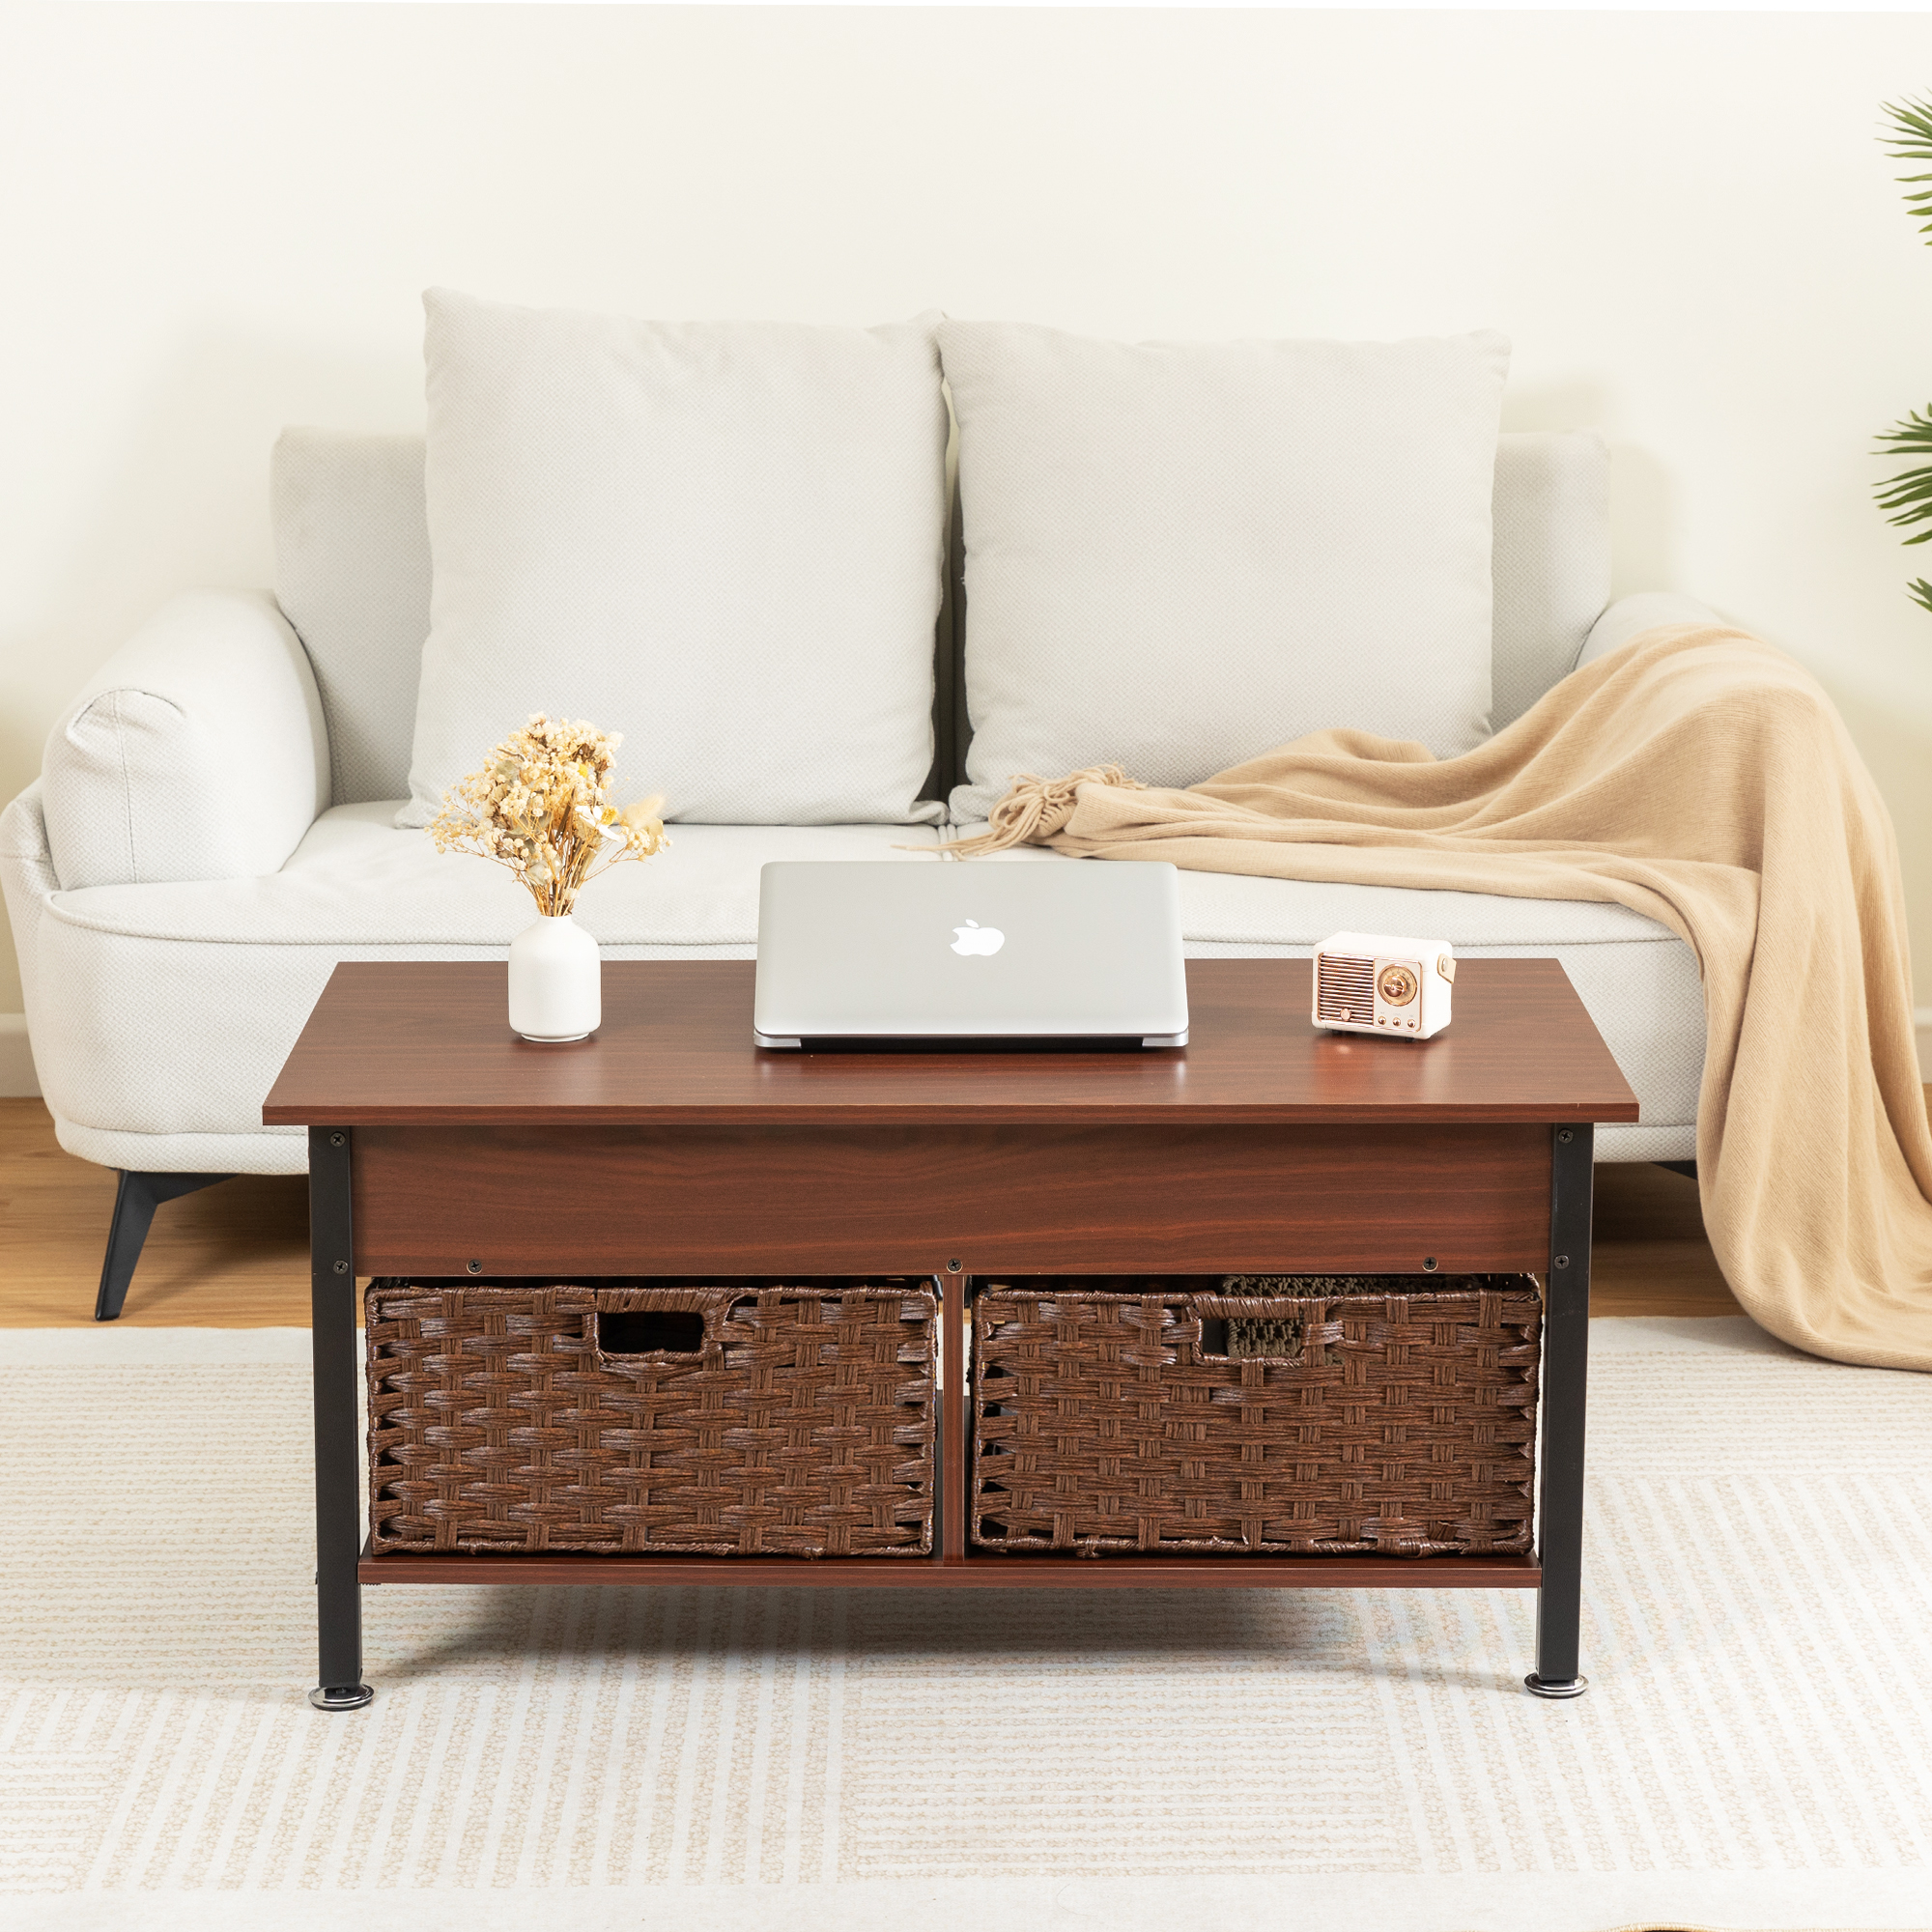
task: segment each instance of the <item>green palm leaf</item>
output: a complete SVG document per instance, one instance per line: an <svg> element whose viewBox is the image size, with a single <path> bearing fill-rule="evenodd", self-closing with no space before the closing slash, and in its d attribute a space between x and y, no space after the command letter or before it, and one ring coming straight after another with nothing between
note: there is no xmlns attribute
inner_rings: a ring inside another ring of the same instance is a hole
<svg viewBox="0 0 1932 1932"><path fill-rule="evenodd" d="M1880 437L1878 454L1921 459L1874 486L1877 502L1893 526L1918 532L1902 539L1908 547L1932 541L1932 410L1915 412ZM1889 125L1880 139L1889 154L1896 160L1924 165L1925 170L1898 178L1920 235L1932 241L1932 104L1908 99L1883 104ZM1932 613L1932 583L1922 578L1908 584L1908 595Z"/></svg>
<svg viewBox="0 0 1932 1932"><path fill-rule="evenodd" d="M1891 125L1880 140L1893 158L1909 162L1932 163L1932 105L1908 100L1885 105L1883 111ZM1909 191L1906 198L1911 214L1919 221L1919 233L1932 236L1932 172L1897 178Z"/></svg>
<svg viewBox="0 0 1932 1932"><path fill-rule="evenodd" d="M1925 523L1929 526L1905 539L1908 545L1932 541L1932 462L1925 462L1899 472L1875 486L1877 501L1894 526L1907 527ZM1932 458L1932 406L1925 412L1914 412L1907 419L1879 437L1880 454L1901 454Z"/></svg>

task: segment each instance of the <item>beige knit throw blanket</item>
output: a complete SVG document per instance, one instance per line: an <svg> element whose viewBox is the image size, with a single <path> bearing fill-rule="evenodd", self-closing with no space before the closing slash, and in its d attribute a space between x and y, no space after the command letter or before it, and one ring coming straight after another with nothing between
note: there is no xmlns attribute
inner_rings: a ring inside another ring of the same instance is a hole
<svg viewBox="0 0 1932 1932"><path fill-rule="evenodd" d="M1052 781L1021 777L995 808L987 836L952 848L966 856L1030 840L1082 858L1169 861L1189 869L1544 898L1616 901L1670 927L1692 947L1702 970L1708 1035L1696 1146L1705 1220L1718 1259L1738 1299L1770 1332L1804 1350L1850 1363L1932 1370L1932 1142L1914 1047L1905 923L1895 840L1888 813L1829 698L1801 666L1766 644L1726 628L1656 629L1563 681L1523 717L1470 753L1437 762L1423 747L1338 729L1304 737L1185 789L1143 789L1113 766Z"/></svg>

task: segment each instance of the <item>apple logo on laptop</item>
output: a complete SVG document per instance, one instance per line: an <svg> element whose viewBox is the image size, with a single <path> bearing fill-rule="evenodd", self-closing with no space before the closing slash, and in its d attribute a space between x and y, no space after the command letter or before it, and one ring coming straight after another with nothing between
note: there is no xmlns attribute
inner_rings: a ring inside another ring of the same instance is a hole
<svg viewBox="0 0 1932 1932"><path fill-rule="evenodd" d="M998 952L1004 945L1005 933L997 928L980 926L976 921L968 920L964 924L954 928L955 938L951 950L961 956L989 956Z"/></svg>

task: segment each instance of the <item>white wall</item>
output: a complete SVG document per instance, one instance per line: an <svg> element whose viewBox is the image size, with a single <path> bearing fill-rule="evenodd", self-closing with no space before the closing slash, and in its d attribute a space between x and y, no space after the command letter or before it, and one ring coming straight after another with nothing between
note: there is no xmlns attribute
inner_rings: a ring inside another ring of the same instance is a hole
<svg viewBox="0 0 1932 1932"><path fill-rule="evenodd" d="M1932 1005L1932 622L1901 589L1932 557L1900 549L1870 504L1873 433L1932 396L1932 252L1916 239L1875 136L1882 100L1932 90L1932 20L1917 15L893 11L158 6L0 11L0 798L28 781L56 710L134 621L177 586L270 582L266 455L285 421L381 428L420 423L418 290L435 281L499 298L662 314L874 321L935 306L1124 336L1422 332L1497 324L1517 342L1508 427L1597 425L1616 446L1620 586L1682 586L1804 658L1833 690L1890 801L1906 857L1920 1005ZM0 1011L19 1006L12 952L0 952Z"/></svg>

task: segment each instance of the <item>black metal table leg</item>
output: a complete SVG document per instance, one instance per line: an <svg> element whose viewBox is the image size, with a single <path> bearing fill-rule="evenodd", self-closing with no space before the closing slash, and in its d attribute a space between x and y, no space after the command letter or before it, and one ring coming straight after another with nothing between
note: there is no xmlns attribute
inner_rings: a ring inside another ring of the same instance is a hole
<svg viewBox="0 0 1932 1932"><path fill-rule="evenodd" d="M360 1536L359 1480L356 1413L357 1362L349 1129L309 1128L309 1145L317 1550L319 1685L307 1696L317 1709L335 1711L358 1708L373 1699L373 1690L362 1682L360 1603L357 1570Z"/></svg>
<svg viewBox="0 0 1932 1932"><path fill-rule="evenodd" d="M1538 1599L1536 1669L1523 1680L1530 1692L1549 1699L1579 1696L1588 1686L1578 1667L1594 1130L1589 1124L1553 1129L1550 1254L1547 1276L1542 1385L1540 1549L1542 1579Z"/></svg>

